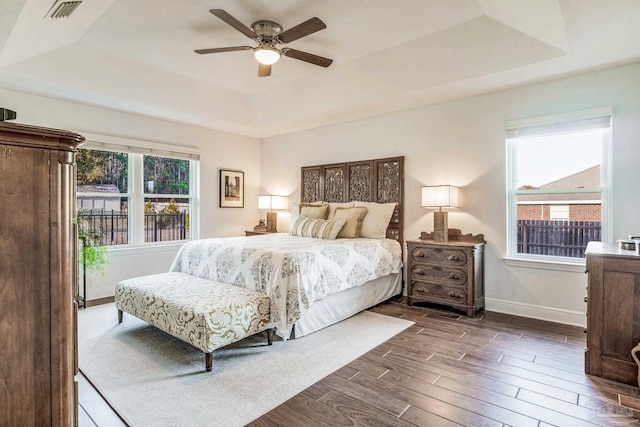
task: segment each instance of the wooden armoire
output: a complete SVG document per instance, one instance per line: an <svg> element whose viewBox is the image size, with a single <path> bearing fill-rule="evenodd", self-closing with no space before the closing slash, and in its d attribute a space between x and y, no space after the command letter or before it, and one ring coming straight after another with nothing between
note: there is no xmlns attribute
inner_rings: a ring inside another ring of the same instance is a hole
<svg viewBox="0 0 640 427"><path fill-rule="evenodd" d="M71 132L5 122L0 122L0 426L77 426L77 384L74 377L78 371L76 330L77 308L74 299L77 277L77 253L76 232L72 221L76 211L75 166L76 149L85 139L81 136Z"/></svg>

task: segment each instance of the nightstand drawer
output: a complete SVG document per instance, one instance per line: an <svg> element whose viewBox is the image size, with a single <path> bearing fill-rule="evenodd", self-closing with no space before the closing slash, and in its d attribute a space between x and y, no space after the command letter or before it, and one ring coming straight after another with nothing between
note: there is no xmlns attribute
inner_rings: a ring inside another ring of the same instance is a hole
<svg viewBox="0 0 640 427"><path fill-rule="evenodd" d="M467 256L464 251L455 249L446 249L427 247L416 247L411 252L411 257L414 262L425 262L459 266L467 264Z"/></svg>
<svg viewBox="0 0 640 427"><path fill-rule="evenodd" d="M411 279L416 280L422 280L440 282L449 285L464 285L467 281L467 274L464 270L457 268L428 265L413 264L411 267Z"/></svg>
<svg viewBox="0 0 640 427"><path fill-rule="evenodd" d="M419 298L427 298L432 301L439 300L445 301L450 303L463 304L467 304L467 293L466 288L463 287L449 286L412 280L412 296Z"/></svg>

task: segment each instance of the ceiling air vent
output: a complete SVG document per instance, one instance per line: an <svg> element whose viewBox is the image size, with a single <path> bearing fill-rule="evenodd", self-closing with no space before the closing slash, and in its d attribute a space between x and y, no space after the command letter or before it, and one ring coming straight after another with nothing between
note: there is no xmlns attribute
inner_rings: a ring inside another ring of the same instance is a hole
<svg viewBox="0 0 640 427"><path fill-rule="evenodd" d="M58 18L64 18L70 16L77 8L83 1L76 1L56 0L55 2L45 17Z"/></svg>

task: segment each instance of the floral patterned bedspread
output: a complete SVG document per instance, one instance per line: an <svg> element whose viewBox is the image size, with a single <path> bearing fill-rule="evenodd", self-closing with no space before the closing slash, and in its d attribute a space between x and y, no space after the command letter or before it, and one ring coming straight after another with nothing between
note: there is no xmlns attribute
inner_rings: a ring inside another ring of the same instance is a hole
<svg viewBox="0 0 640 427"><path fill-rule="evenodd" d="M347 239L325 240L293 236L286 234L269 234L249 237L207 239L188 242L180 250L170 267L170 272L180 272L215 281L231 284L270 295L271 301L271 321L278 334L285 339L289 337L294 324L314 302L330 294L361 285L376 278L399 272L402 266L401 244L391 239Z"/></svg>

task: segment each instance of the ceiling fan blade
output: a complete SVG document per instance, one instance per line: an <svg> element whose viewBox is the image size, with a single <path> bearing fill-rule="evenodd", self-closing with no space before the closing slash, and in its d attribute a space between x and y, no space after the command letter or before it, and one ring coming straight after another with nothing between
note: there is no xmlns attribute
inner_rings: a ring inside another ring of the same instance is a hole
<svg viewBox="0 0 640 427"><path fill-rule="evenodd" d="M267 65L260 63L259 64L258 73L258 77L266 77L271 75L271 65Z"/></svg>
<svg viewBox="0 0 640 427"><path fill-rule="evenodd" d="M281 50L285 56L295 59L303 61L326 68L333 62L333 60L316 55L301 51L293 49L285 48Z"/></svg>
<svg viewBox="0 0 640 427"><path fill-rule="evenodd" d="M208 49L200 49L194 50L195 53L202 54L218 53L225 52L237 51L246 50L250 50L253 48L249 46L235 46L233 47L210 48Z"/></svg>
<svg viewBox="0 0 640 427"><path fill-rule="evenodd" d="M225 11L221 9L211 9L210 13L217 17L229 25L242 33L253 40L258 36L249 28Z"/></svg>
<svg viewBox="0 0 640 427"><path fill-rule="evenodd" d="M283 43L288 43L290 42L306 36L323 29L327 27L326 26L323 21L316 17L314 17L306 21L279 34L278 39Z"/></svg>

